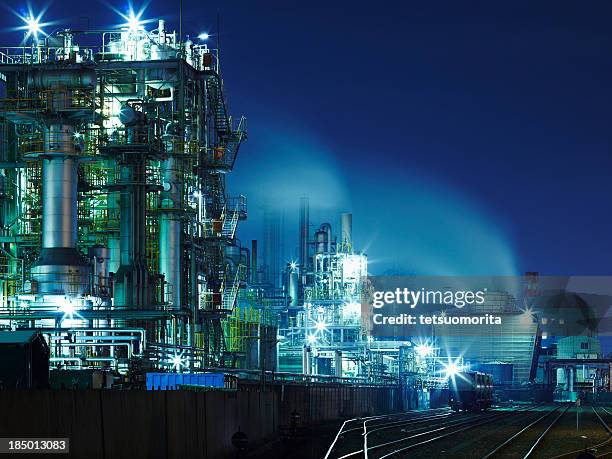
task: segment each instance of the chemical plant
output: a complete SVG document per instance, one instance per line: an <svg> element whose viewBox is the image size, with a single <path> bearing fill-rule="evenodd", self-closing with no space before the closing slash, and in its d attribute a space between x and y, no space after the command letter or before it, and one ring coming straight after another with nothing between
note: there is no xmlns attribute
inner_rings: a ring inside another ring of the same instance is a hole
<svg viewBox="0 0 612 459"><path fill-rule="evenodd" d="M190 369L225 365L227 344L224 327L235 310L236 299L248 273L235 237L238 223L246 217L246 197L229 195L225 183L246 136L246 120L230 116L219 70L218 54L205 45L181 39L160 20L156 29L147 31L136 17L119 30L98 33L63 30L22 47L4 48L0 56L5 95L0 103L2 127L0 194L0 309L1 326L12 329L42 329L49 343L52 364L68 368L107 367L126 374L130 367Z"/></svg>
<svg viewBox="0 0 612 459"><path fill-rule="evenodd" d="M307 196L295 203L300 226L291 229L297 257L284 258L279 211L265 214L263 245L254 240L244 247L237 236L241 222L247 218L247 197L232 194L226 184L247 139L247 118L230 114L218 50L206 34L190 41L161 20L149 27L133 14L118 28L98 31L61 29L49 36L42 34L37 20L28 18L25 43L0 49L0 388L192 389L211 386L228 391L241 389L250 397L268 397L247 402L271 410L248 420L233 417L227 430L257 432L260 440L271 436L284 424L295 429L299 418L310 422L402 410L448 406L449 380L462 371L479 371L474 380L486 381L487 398L469 405L488 408L492 401L517 400L574 401L583 394L610 393L612 360L604 356L595 332L583 336L549 335L546 321L563 324L556 302L526 304L540 280L535 272L523 277L518 290L489 288L478 307L448 313L502 316L503 324L492 333L474 334L474 329L433 325L424 336L374 336L363 318L369 259L353 236L353 214L333 214L328 221L312 221ZM223 404L211 414L240 412L237 399L224 394ZM214 429L206 431L211 445L216 441Z"/></svg>

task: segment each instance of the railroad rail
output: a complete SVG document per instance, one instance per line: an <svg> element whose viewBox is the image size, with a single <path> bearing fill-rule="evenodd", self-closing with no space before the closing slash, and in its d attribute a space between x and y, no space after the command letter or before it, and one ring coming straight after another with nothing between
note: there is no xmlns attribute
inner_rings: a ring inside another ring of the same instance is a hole
<svg viewBox="0 0 612 459"><path fill-rule="evenodd" d="M424 412L408 412L400 415L376 416L365 418L356 418L344 422L330 446L324 459L347 459L361 457L368 459L375 459L391 458L411 449L433 442L487 423L497 418L511 416L538 405L529 405L515 411L489 412L468 415L455 413L446 408ZM374 442L374 438L384 433L393 433L396 428L401 438L385 441ZM358 436L362 437L362 448L350 451L344 444L351 445L358 442ZM401 445L409 441L413 442L409 445Z"/></svg>

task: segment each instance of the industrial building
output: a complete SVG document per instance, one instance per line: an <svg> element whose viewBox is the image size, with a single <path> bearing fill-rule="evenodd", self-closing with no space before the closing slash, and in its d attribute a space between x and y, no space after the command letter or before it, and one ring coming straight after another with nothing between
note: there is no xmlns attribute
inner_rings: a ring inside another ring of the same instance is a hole
<svg viewBox="0 0 612 459"><path fill-rule="evenodd" d="M401 386L408 392L444 388L448 369L477 368L501 375L497 383L517 387L536 380L571 392L577 383L599 388L609 387L609 370L547 363L557 373L538 371L542 333L540 319L522 308L523 298L515 292L490 288L483 304L468 313L503 315L504 323L495 333L474 336L457 326L452 333L442 325L433 326L428 336L372 338L362 320L362 282L368 274L368 258L353 238L352 213L336 215L333 222L312 222L308 197L300 198L295 259L286 259L283 218L277 208L265 209L263 245L254 239L247 248L236 238L239 223L247 217L247 197L232 195L225 185L247 135L245 117L232 117L224 89L218 50L208 44L207 36L192 40L169 28L162 19L149 27L133 14L116 29L97 31L61 30L41 37L31 22L25 44L1 48L0 59L1 98L0 103L0 329L6 331L41 332L48 347L50 367L62 370L109 370L122 377L123 381L144 384L145 373L223 371L254 379L260 373L310 381L342 381L356 384L382 381ZM604 365L602 354L593 349L588 358L567 353L559 340L557 361L581 358Z"/></svg>
<svg viewBox="0 0 612 459"><path fill-rule="evenodd" d="M367 275L367 255L354 250L352 238L352 214L342 213L339 236L333 232L331 224L323 222L311 235L308 198L302 198L300 203L299 260L288 264L286 270L286 285L290 301L286 313L282 315L281 326L279 330L279 370L340 377L345 376L354 377L367 375L368 371L365 366L368 359L365 353L369 349L367 336L362 332L361 319L361 292L362 278Z"/></svg>
<svg viewBox="0 0 612 459"><path fill-rule="evenodd" d="M161 20L153 30L147 30L138 17L130 16L127 23L113 30L91 32L66 29L39 38L37 24L32 23L24 45L4 48L0 56L0 71L4 95L0 103L0 327L6 329L41 329L49 343L52 364L65 368L106 367L125 374L152 368L182 370L225 365L228 357L225 330L248 272L235 236L238 223L246 217L246 197L229 195L225 184L246 135L246 118L234 118L229 114L217 51L209 48L205 41L195 42L180 36Z"/></svg>

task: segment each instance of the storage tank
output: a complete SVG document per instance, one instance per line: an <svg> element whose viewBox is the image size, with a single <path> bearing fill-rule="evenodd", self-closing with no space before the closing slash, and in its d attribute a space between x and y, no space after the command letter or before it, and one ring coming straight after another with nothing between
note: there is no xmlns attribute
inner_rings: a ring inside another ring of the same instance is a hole
<svg viewBox="0 0 612 459"><path fill-rule="evenodd" d="M316 249L316 253L318 254L322 254L326 252L327 242L327 234L325 231L319 230L315 232Z"/></svg>

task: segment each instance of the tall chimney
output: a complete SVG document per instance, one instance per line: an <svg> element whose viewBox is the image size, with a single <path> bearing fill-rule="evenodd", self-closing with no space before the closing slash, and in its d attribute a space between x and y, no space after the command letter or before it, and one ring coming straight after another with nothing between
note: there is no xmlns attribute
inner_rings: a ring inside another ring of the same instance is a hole
<svg viewBox="0 0 612 459"><path fill-rule="evenodd" d="M343 250L352 252L352 213L341 213L341 239Z"/></svg>
<svg viewBox="0 0 612 459"><path fill-rule="evenodd" d="M299 231L300 249L300 258L299 262L302 269L302 273L306 273L308 269L309 253L308 241L309 237L309 199L303 196L300 200L300 227Z"/></svg>
<svg viewBox="0 0 612 459"><path fill-rule="evenodd" d="M258 279L257 280L258 250L258 241L255 239L252 240L251 255L251 280L253 283L257 283Z"/></svg>

